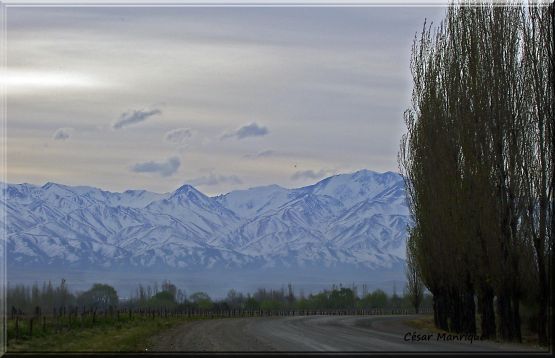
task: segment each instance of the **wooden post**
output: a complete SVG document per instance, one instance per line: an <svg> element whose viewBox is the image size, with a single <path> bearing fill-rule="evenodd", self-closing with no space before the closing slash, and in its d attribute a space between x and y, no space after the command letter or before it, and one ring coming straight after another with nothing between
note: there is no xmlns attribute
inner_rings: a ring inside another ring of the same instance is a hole
<svg viewBox="0 0 555 358"><path fill-rule="evenodd" d="M19 338L19 316L16 316L15 330L16 340Z"/></svg>

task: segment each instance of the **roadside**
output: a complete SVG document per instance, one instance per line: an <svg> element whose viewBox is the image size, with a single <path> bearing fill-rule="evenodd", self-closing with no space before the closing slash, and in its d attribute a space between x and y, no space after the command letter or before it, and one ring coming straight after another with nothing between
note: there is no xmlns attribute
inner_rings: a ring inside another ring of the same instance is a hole
<svg viewBox="0 0 555 358"><path fill-rule="evenodd" d="M404 320L406 321L402 322L409 327L416 329L419 332L428 332L436 334L449 334L449 332L440 329L435 326L433 315L426 314L418 318ZM541 347L538 343L537 335L530 332L523 331L522 343L505 343L499 340L486 340L484 341L499 344L508 344L513 346L516 348L522 348L541 351L542 350L547 350L547 347ZM481 333L480 324L480 316L476 316L477 333L478 337Z"/></svg>
<svg viewBox="0 0 555 358"><path fill-rule="evenodd" d="M168 318L157 317L153 319L138 317L132 320L122 320L118 322L108 322L90 327L79 328L68 330L53 331L42 334L38 332L31 338L10 339L7 343L7 353L26 352L138 352L145 351L147 340L160 332L166 331L177 325L203 318L172 317Z"/></svg>
<svg viewBox="0 0 555 358"><path fill-rule="evenodd" d="M267 344L257 337L253 332L253 326L264 320L274 320L279 318L257 317L249 318L223 318L205 321L188 322L176 325L170 329L160 332L149 339L147 346L147 351L156 352L164 352L168 351L177 352L220 351L239 351L243 352L252 351L273 351L275 350L271 345Z"/></svg>

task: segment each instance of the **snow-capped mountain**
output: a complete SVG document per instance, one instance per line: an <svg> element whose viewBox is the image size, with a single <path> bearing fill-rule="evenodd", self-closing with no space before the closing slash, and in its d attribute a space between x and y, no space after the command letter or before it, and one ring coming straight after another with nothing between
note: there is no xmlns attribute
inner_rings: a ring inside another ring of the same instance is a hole
<svg viewBox="0 0 555 358"><path fill-rule="evenodd" d="M68 186L52 183L39 186L28 184L4 184L1 198L6 210L8 261L9 266L94 268L95 267L204 269L218 267L226 268L333 267L344 265L371 268L385 268L402 263L405 253L406 228L410 223L402 176L391 172L383 173L362 170L355 173L336 175L302 188L288 189L275 185L239 190L215 197L208 197L190 185L184 185L171 193L160 194L137 190L115 193L84 186Z"/></svg>

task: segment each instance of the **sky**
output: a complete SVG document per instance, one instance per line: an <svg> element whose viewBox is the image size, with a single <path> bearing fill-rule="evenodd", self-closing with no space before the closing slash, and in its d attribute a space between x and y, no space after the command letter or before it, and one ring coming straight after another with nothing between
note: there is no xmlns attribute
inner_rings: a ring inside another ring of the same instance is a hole
<svg viewBox="0 0 555 358"><path fill-rule="evenodd" d="M330 175L368 169L380 172L398 171L397 155L404 128L403 113L410 105L412 82L409 66L410 51L415 35L421 31L425 18L438 24L445 12L444 7L66 7L9 7L7 11L7 67L1 75L7 87L7 162L7 182L41 184L54 182L70 185L89 185L112 191L143 189L158 192L170 192L187 182L210 196L255 186L275 184L290 188L312 184Z"/></svg>

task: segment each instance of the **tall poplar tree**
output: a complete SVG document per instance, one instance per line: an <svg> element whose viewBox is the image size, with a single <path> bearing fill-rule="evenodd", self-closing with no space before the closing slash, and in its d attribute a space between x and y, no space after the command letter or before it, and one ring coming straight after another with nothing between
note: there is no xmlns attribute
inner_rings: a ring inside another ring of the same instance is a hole
<svg viewBox="0 0 555 358"><path fill-rule="evenodd" d="M554 101L553 58L553 6L510 4L504 7L485 4L476 7L463 2L451 6L433 35L429 26L414 41L410 65L413 77L412 108L404 112L407 131L401 142L399 164L405 180L409 205L415 224L411 231L413 257L424 283L434 296L434 318L437 326L451 331L472 333L476 331L474 297L478 298L478 310L481 315L481 332L486 337L494 337L498 332L503 340L521 341L520 304L529 292L537 292L539 340L547 344L551 260L553 248L553 105Z"/></svg>

